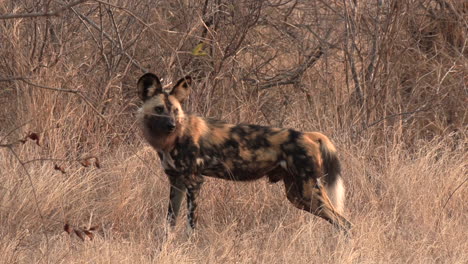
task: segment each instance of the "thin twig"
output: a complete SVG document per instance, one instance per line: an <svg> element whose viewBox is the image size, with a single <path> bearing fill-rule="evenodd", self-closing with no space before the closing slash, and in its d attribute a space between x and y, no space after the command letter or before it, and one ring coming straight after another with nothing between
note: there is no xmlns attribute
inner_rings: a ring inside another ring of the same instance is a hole
<svg viewBox="0 0 468 264"><path fill-rule="evenodd" d="M464 181L455 188L451 193L444 204L441 210L444 210L448 203L451 199L457 190L461 188L468 180L468 176Z"/></svg>
<svg viewBox="0 0 468 264"><path fill-rule="evenodd" d="M300 65L295 69L283 74L279 74L257 85L260 90L264 90L272 87L276 87L281 85L285 85L294 84L299 82L301 77L307 69L314 65L324 54L322 47L318 47L317 49L307 56L305 64Z"/></svg>
<svg viewBox="0 0 468 264"><path fill-rule="evenodd" d="M1 142L10 136L13 132L22 127L31 122L31 120L29 120L15 127L8 132L7 131L6 135L1 138L0 141ZM10 144L5 144L8 145ZM1 144L0 146L2 146Z"/></svg>
<svg viewBox="0 0 468 264"><path fill-rule="evenodd" d="M4 78L0 78L0 82L16 81L17 80L27 79L27 77L23 77L11 76L13 77Z"/></svg>
<svg viewBox="0 0 468 264"><path fill-rule="evenodd" d="M16 14L12 14L2 15L1 14L0 19L7 19L26 18L43 17L58 16L64 11L72 7L85 2L89 0L79 0L74 2L73 2L66 5L52 12L44 12L34 13Z"/></svg>
<svg viewBox="0 0 468 264"><path fill-rule="evenodd" d="M75 8L71 8L71 9L75 14L88 23L97 30L101 32L104 37L110 41L114 45L119 48L123 55L124 55L130 60L132 64L144 72L147 72L148 70L140 65L136 60L125 51L123 50L119 46L113 39L109 34L102 29L91 20L90 19L74 9Z"/></svg>
<svg viewBox="0 0 468 264"><path fill-rule="evenodd" d="M34 86L43 89L55 91L63 92L67 93L80 94L80 91L76 90L68 89L57 88L45 86L33 83L29 81L25 78L21 78L23 79L18 79L32 86Z"/></svg>
<svg viewBox="0 0 468 264"><path fill-rule="evenodd" d="M24 164L26 165L30 163L42 161L46 161L61 162L80 162L84 160L85 159L72 159L74 160L66 159L48 158L37 158L39 159L34 159L25 161Z"/></svg>
<svg viewBox="0 0 468 264"><path fill-rule="evenodd" d="M414 111L406 112L399 113L395 114L388 115L368 125L364 128L357 133L360 133L364 131L373 126L374 126L387 119L396 117L401 116L403 116L412 115L416 113L429 111L433 109L435 107L429 107L422 109L418 109Z"/></svg>
<svg viewBox="0 0 468 264"><path fill-rule="evenodd" d="M32 178L24 163L13 149L12 146L8 147L11 152L20 164L24 171L27 176L29 182L32 190L34 201L43 225L45 226L45 219L40 207L39 204L37 193L33 183ZM44 232L46 239L47 253L49 250L49 237L47 233L48 232Z"/></svg>
<svg viewBox="0 0 468 264"><path fill-rule="evenodd" d="M92 0L99 3L106 5L119 9L130 15L131 17L135 18L138 22L142 24L148 28L150 28L152 24L149 24L147 23L137 16L132 12L126 8L116 5L102 1L98 0Z"/></svg>

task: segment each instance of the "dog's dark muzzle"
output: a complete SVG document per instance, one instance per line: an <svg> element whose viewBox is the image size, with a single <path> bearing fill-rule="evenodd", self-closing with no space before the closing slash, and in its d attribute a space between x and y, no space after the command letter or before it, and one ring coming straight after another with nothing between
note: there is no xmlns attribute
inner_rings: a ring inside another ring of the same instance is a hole
<svg viewBox="0 0 468 264"><path fill-rule="evenodd" d="M152 131L156 133L170 133L174 132L176 128L176 124L174 119L170 117L147 117L146 120L147 127Z"/></svg>
<svg viewBox="0 0 468 264"><path fill-rule="evenodd" d="M166 130L170 133L174 131L176 127L176 125L174 121L173 120L169 120L171 121L167 122L166 126Z"/></svg>

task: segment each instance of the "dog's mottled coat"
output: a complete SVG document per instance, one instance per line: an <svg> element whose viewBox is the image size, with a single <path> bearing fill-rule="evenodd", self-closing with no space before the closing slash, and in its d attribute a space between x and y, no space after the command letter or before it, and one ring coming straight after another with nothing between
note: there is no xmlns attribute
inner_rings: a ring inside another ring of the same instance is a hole
<svg viewBox="0 0 468 264"><path fill-rule="evenodd" d="M287 199L297 207L321 217L343 230L347 230L352 226L341 214L343 209L344 189L340 174L340 166L334 146L325 135L315 132L301 132L291 129L243 124L235 125L194 115L186 115L180 105L189 95L192 82L191 77L185 77L178 82L171 91L164 91L158 77L150 72L140 78L137 85L140 97L144 103L139 112L138 118L145 138L156 150L171 184L168 214L168 221L173 226L176 220L184 193L186 193L188 210L188 219L190 227L194 228L197 220L197 206L196 199L205 176L237 181L248 181L266 177L272 182L284 181Z"/></svg>

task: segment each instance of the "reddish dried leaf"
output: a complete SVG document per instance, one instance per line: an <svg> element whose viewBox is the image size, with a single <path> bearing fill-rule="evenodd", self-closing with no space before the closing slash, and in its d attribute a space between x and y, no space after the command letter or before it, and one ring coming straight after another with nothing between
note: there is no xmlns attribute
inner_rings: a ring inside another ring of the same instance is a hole
<svg viewBox="0 0 468 264"><path fill-rule="evenodd" d="M73 230L76 235L83 241L85 241L85 236L84 238L83 233L79 230L75 229Z"/></svg>
<svg viewBox="0 0 468 264"><path fill-rule="evenodd" d="M90 159L87 159L80 161L80 164L85 167L89 167L91 164L89 160Z"/></svg>
<svg viewBox="0 0 468 264"><path fill-rule="evenodd" d="M65 174L66 172L64 169L56 164L54 165L54 169L59 171L63 173L61 174Z"/></svg>
<svg viewBox="0 0 468 264"><path fill-rule="evenodd" d="M87 230L83 230L83 231L86 235L87 236L88 236L90 240L93 240L94 236L95 235L91 232Z"/></svg>
<svg viewBox="0 0 468 264"><path fill-rule="evenodd" d="M39 147L40 146L39 142L40 138L38 134L33 132L31 132L27 137L34 141L36 141L36 143Z"/></svg>
<svg viewBox="0 0 468 264"><path fill-rule="evenodd" d="M69 233L70 235L72 230L69 224L67 222L64 226L64 231L68 233L68 235Z"/></svg>
<svg viewBox="0 0 468 264"><path fill-rule="evenodd" d="M95 161L94 164L96 167L97 168L101 168L100 162L99 161L97 157L95 157Z"/></svg>
<svg viewBox="0 0 468 264"><path fill-rule="evenodd" d="M119 140L118 136L114 136L111 140L111 144L114 145L118 144L120 139Z"/></svg>
<svg viewBox="0 0 468 264"><path fill-rule="evenodd" d="M95 225L97 226L92 226L88 229L91 231L95 231L99 229L99 226Z"/></svg>

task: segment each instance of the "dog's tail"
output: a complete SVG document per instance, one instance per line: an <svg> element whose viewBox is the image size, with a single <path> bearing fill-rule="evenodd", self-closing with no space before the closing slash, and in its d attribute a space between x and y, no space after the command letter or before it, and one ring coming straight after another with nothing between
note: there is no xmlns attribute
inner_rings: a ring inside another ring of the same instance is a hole
<svg viewBox="0 0 468 264"><path fill-rule="evenodd" d="M330 140L324 135L320 133L316 132L308 132L306 134L308 138L314 141L319 144L322 157L322 161L324 174L324 178L326 190L330 200L338 213L343 213L344 208L345 196L345 189L341 175L341 166L338 158L336 149Z"/></svg>

